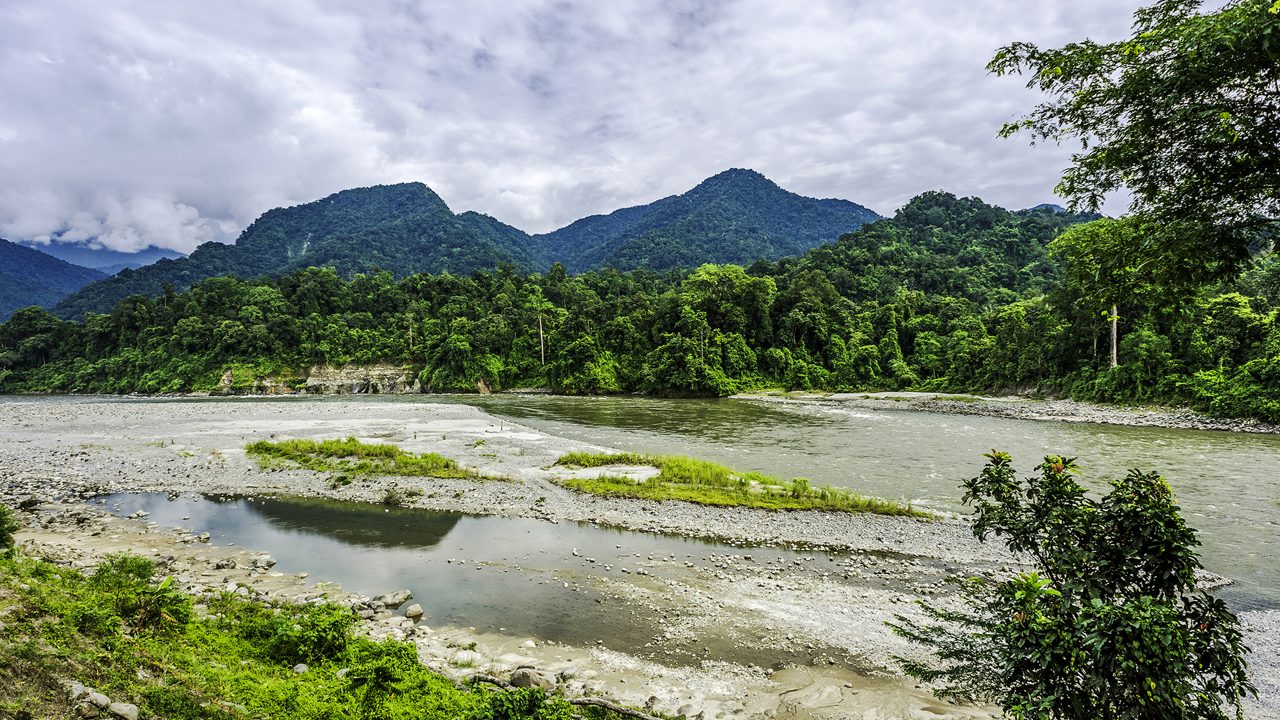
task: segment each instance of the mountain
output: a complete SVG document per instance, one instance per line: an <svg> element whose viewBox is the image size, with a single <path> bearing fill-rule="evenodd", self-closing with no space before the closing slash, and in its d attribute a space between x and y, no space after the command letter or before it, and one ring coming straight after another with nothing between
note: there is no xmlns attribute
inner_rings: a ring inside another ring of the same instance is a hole
<svg viewBox="0 0 1280 720"><path fill-rule="evenodd" d="M248 278L278 275L309 266L332 266L345 276L385 269L399 276L422 272L465 274L480 268L491 268L505 262L531 272L539 267L526 243L528 236L489 217L473 213L456 216L435 193L420 182L346 190L311 203L268 211L251 224L232 245L205 242L186 258L165 259L138 269L128 270L86 287L57 305L55 313L65 318L79 318L87 312L106 312L130 294L158 295L167 283L176 290L186 289L198 281L225 274Z"/></svg>
<svg viewBox="0 0 1280 720"><path fill-rule="evenodd" d="M81 242L62 241L56 238L50 243L20 242L24 246L32 248L70 263L100 271L107 275L112 275L126 268L135 268L150 264L162 259L174 259L184 257L181 253L168 249L151 246L132 252L119 251L103 247L93 247L89 241Z"/></svg>
<svg viewBox="0 0 1280 720"><path fill-rule="evenodd" d="M34 249L0 238L0 321L7 319L15 310L32 305L50 307L68 295L86 285L106 276L101 272L69 263Z"/></svg>
<svg viewBox="0 0 1280 720"><path fill-rule="evenodd" d="M582 220L554 232L535 236L479 212L454 213L436 194L420 182L346 190L314 202L268 211L251 224L232 245L206 242L186 258L164 259L140 268L128 269L84 288L59 303L54 312L65 318L80 318L87 312L107 312L128 295L159 295L166 285L181 291L202 280L225 274L248 278L278 275L309 266L333 266L343 276L386 269L399 276L422 272L463 274L508 263L525 272L544 270L557 260L572 272L603 267L667 269L695 267L704 263L748 263L797 255L880 218L874 211L845 200L818 200L787 192L755 171L736 169L715 175L684 194Z"/></svg>
<svg viewBox="0 0 1280 720"><path fill-rule="evenodd" d="M1064 214L1068 212L1065 208L1057 204L1049 203L1041 203L1026 209L1028 211L1038 211L1047 210L1057 214Z"/></svg>
<svg viewBox="0 0 1280 720"><path fill-rule="evenodd" d="M542 245L544 257L561 261L570 272L609 266L624 269L647 268L658 270L696 266L705 262L749 264L758 259L774 260L799 254L881 218L874 211L847 200L809 198L786 191L754 170L732 169L713 176L682 195L667 197L647 205L621 209L609 214L586 217L556 231L533 237Z"/></svg>

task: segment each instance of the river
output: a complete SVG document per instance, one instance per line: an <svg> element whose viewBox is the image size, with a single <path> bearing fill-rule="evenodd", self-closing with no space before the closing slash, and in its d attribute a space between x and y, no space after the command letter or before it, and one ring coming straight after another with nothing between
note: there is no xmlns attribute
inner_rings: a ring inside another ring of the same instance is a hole
<svg viewBox="0 0 1280 720"><path fill-rule="evenodd" d="M1047 453L1077 458L1086 484L1099 489L1131 468L1159 471L1172 486L1188 523L1198 531L1206 567L1237 582L1222 594L1239 610L1280 607L1280 436L951 415L910 411L849 409L835 404L772 403L750 400L683 400L619 397L578 398L528 395L426 396L422 401L466 403L554 435L632 451L688 455L784 477L805 476L815 483L844 487L869 495L906 499L931 508L961 511L959 483L977 473L983 462L981 454L995 448L1012 454L1019 469L1029 472Z"/></svg>

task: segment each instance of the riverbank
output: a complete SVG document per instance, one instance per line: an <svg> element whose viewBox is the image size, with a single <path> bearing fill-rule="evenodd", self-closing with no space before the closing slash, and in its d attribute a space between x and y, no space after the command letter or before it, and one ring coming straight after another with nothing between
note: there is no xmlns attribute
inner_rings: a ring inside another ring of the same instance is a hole
<svg viewBox="0 0 1280 720"><path fill-rule="evenodd" d="M352 400L313 401L73 400L0 402L5 438L0 457L6 503L34 495L43 505L20 536L29 547L68 562L90 562L106 552L135 549L156 558L174 556L178 574L200 590L245 581L247 593L346 593L313 583L324 579L324 568L308 568L310 579L252 571L253 553L200 543L197 521L182 530L148 525L146 518L122 519L84 501L102 493L133 491L317 497L376 502L397 488L414 507L532 518L550 524L575 521L769 547L827 548L789 563L763 563L748 549L706 550L700 557L634 557L631 573L603 572L566 551L564 571L537 579L597 593L623 624L642 616L655 624L650 648L617 649L606 636L596 644L571 646L488 628L434 627L427 634L398 614L372 620L374 630L413 637L428 665L446 672L506 672L526 663L555 678L571 692L598 692L639 707L649 703L663 713L707 717L848 717L874 710L884 717L982 717L984 710L949 707L895 674L892 656L915 652L883 626L895 612L912 613L915 598L946 596L946 577L1008 570L1013 562L994 545L977 545L964 522L955 518L928 521L844 513L778 512L584 496L557 485L554 461L566 452L609 449L540 432L462 405ZM476 470L509 478L508 482L449 479L387 478L334 486L323 476L306 471L262 470L242 450L254 440L348 437L394 443L410 452L437 452ZM248 565L243 579L217 569L220 551L243 559ZM1276 653L1277 638L1250 635L1256 653ZM473 562L476 572L528 572L516 560L500 569ZM753 661L726 659L734 652Z"/></svg>
<svg viewBox="0 0 1280 720"><path fill-rule="evenodd" d="M844 393L788 393L779 391L766 393L745 393L732 396L736 399L770 402L825 404L876 411L908 411L938 413L952 415L976 415L1021 420L1084 423L1264 434L1280 434L1280 426L1254 419L1217 418L1187 408L1145 407L1094 404L1065 399L1042 399L1017 396L992 397L946 393L910 392Z"/></svg>

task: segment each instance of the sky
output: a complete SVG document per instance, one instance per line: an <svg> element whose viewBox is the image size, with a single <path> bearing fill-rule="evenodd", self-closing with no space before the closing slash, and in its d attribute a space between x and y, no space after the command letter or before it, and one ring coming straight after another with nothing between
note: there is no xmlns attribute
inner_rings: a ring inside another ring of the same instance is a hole
<svg viewBox="0 0 1280 720"><path fill-rule="evenodd" d="M424 181L457 212L474 209L531 232L547 232L579 218L683 192L730 166L752 168L803 196L847 198L887 215L921 192L939 188L1014 209L1057 200L1052 191L1074 148L996 138L1000 125L1031 109L1039 98L1016 77L995 78L983 68L999 46L1018 40L1053 46L1089 37L1102 42L1126 37L1137 2L1126 0L897 0L608 0L477 0L450 2L300 0L189 2L138 0L0 0L0 236L11 240L89 242L125 252L153 245L185 252L206 241L231 242L253 219L270 208L307 202L346 188L409 181ZM1122 197L1105 210L1123 212Z"/></svg>

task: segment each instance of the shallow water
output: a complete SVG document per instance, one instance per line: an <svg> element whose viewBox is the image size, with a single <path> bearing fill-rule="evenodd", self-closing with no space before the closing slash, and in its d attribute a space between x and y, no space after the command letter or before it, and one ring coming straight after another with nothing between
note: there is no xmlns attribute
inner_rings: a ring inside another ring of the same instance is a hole
<svg viewBox="0 0 1280 720"><path fill-rule="evenodd" d="M792 563L806 555L776 548L743 549L724 544L659 534L603 528L583 523L552 523L540 520L407 509L389 509L366 504L291 498L225 498L155 493L122 493L99 497L96 501L125 516L140 510L162 526L187 527L209 532L214 544L269 550L278 563L273 570L291 573L302 572L340 584L344 589L372 596L407 587L426 611L422 621L431 626L475 627L482 632L496 631L588 647L600 640L612 650L678 662L725 660L776 668L796 660L793 653L772 648L744 646L730 633L700 637L697 649L661 642L661 617L667 610L622 603L611 590L619 581L665 589L690 583L712 563L711 554L752 554L753 564Z"/></svg>
<svg viewBox="0 0 1280 720"><path fill-rule="evenodd" d="M1199 531L1205 566L1238 582L1222 594L1239 610L1280 606L1280 436L952 415L909 411L872 411L829 405L782 404L745 400L666 400L643 398L582 398L498 395L494 396L427 396L420 401L467 403L555 435L631 451L685 454L784 477L806 476L816 483L844 487L869 495L906 499L935 509L960 510L960 482L978 472L983 462L981 454L995 448L1012 454L1019 469L1029 472L1047 453L1077 458L1087 483L1099 488L1133 468L1158 471L1172 484L1188 523Z"/></svg>

